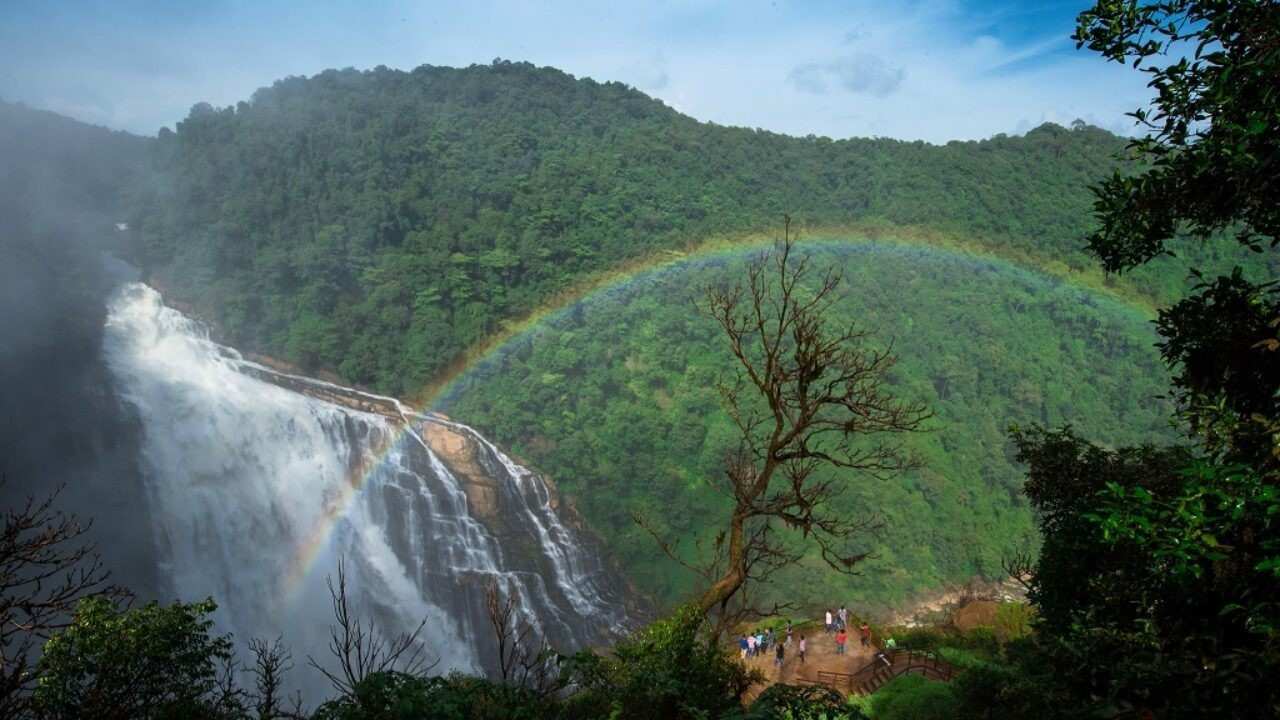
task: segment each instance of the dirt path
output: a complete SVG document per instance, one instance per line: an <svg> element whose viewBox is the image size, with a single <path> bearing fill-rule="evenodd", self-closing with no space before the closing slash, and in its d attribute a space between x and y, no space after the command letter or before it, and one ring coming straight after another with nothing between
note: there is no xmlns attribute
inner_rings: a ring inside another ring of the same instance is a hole
<svg viewBox="0 0 1280 720"><path fill-rule="evenodd" d="M818 670L852 674L872 661L874 651L872 647L862 647L856 632L852 632L846 645L846 655L836 655L835 633L827 634L820 627L816 632L806 633L808 651L804 663L800 662L797 651L799 634L795 634L793 643L786 650L786 657L781 670L776 666L772 650L766 655L745 660L747 667L760 670L766 677L766 681L751 688L744 698L749 702L770 685L780 682L794 685L801 679L816 680Z"/></svg>

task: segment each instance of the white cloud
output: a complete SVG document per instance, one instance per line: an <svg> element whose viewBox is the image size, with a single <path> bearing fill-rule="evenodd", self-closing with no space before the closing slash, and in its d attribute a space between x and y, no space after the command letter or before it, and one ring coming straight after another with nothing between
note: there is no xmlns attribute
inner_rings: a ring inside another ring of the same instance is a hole
<svg viewBox="0 0 1280 720"><path fill-rule="evenodd" d="M877 56L859 53L824 63L808 63L796 66L788 74L788 80L799 90L814 94L826 94L831 86L853 93L867 94L880 98L890 95L900 86L904 75L904 69L890 66Z"/></svg>

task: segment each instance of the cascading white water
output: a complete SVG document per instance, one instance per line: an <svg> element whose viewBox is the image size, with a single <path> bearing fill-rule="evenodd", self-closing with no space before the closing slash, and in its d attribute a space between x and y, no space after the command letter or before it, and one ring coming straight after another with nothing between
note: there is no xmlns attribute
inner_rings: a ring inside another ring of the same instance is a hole
<svg viewBox="0 0 1280 720"><path fill-rule="evenodd" d="M548 487L537 475L518 465L471 428L437 417L415 415L397 401L294 376L280 377L398 409L404 421L327 402L262 379L271 371L210 340L202 327L164 304L155 290L137 283L123 286L110 304L104 346L109 367L125 399L136 407L143 426L143 462L159 554L172 593L185 601L211 596L220 604L216 623L239 638L286 636L296 656L323 659L332 612L325 582L340 557L346 558L354 599L391 633L409 630L426 618L425 646L440 662L436 670L483 671L492 661L484 609L484 588L493 581L518 602L519 615L560 648L604 640L626 621L623 607L604 567L554 512ZM426 423L435 423L476 443L478 462L498 492L497 517L477 518L458 475L421 437Z"/></svg>

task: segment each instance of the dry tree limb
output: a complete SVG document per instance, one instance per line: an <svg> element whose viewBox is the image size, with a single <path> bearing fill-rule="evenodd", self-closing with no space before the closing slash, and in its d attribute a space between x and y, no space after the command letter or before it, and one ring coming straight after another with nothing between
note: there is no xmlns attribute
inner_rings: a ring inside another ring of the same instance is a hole
<svg viewBox="0 0 1280 720"><path fill-rule="evenodd" d="M0 516L0 717L17 717L29 707L30 696L37 679L32 657L45 640L68 624L79 600L97 595L126 600L130 596L127 591L109 583L110 576L94 546L87 538L91 525L55 508L55 501L65 486L60 486L41 501L29 496L23 505L5 509ZM0 488L6 483L0 478Z"/></svg>
<svg viewBox="0 0 1280 720"><path fill-rule="evenodd" d="M348 600L345 561L339 559L336 584L331 576L327 581L336 623L330 627L329 650L338 662L338 671L331 671L312 657L308 656L308 664L323 674L342 696L351 696L356 686L374 673L395 672L419 676L424 675L437 665L440 659L428 660L425 648L418 639L426 623L425 617L412 632L389 636L384 634L371 620L353 614Z"/></svg>

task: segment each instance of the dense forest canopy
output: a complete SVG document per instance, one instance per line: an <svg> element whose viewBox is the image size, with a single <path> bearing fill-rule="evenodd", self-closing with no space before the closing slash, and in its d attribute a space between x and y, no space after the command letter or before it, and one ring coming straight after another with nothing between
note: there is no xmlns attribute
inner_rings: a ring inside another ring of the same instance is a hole
<svg viewBox="0 0 1280 720"><path fill-rule="evenodd" d="M847 517L883 516L888 522L866 547L874 553L854 579L827 570L815 553L764 592L771 599L819 603L834 597L856 597L862 610L884 610L945 584L962 584L975 576L999 578L1003 553L1035 543L1031 512L1020 491L1022 478L1004 435L1009 423L1078 423L1082 432L1138 444L1168 437L1169 404L1159 398L1167 378L1153 349L1154 333L1144 313L1110 299L999 261L887 242L841 242L814 237L806 247L816 265L839 267L846 281L835 310L871 329L876 346L892 343L899 360L890 380L895 395L924 403L937 414L923 433L909 437L908 445L925 463L899 481L851 481L837 503ZM696 260L656 271L588 297L514 339L460 378L442 404L447 411L471 422L555 477L640 586L664 603L688 597L697 578L657 552L652 538L631 519L639 511L691 555L698 540L708 545L719 527L708 524L709 510L727 501L707 484L733 443L733 430L714 383L732 359L713 322L692 311L697 288L739 277L748 251Z"/></svg>
<svg viewBox="0 0 1280 720"><path fill-rule="evenodd" d="M1023 136L937 145L881 139L800 138L698 122L625 85L584 79L524 63L497 61L487 66L327 71L310 78L287 78L234 107L196 106L175 132L164 131L152 149L161 180L138 194L132 218L144 266L173 299L190 303L234 344L390 392L410 394L475 343L586 275L656 251L775 226L784 211L815 227L872 222L918 226L958 234L1001 254L1061 272L1092 267L1080 245L1090 224L1088 181L1118 164L1124 141L1081 122L1070 130L1047 124ZM1154 299L1173 297L1183 286L1185 268L1147 273L1132 284Z"/></svg>

